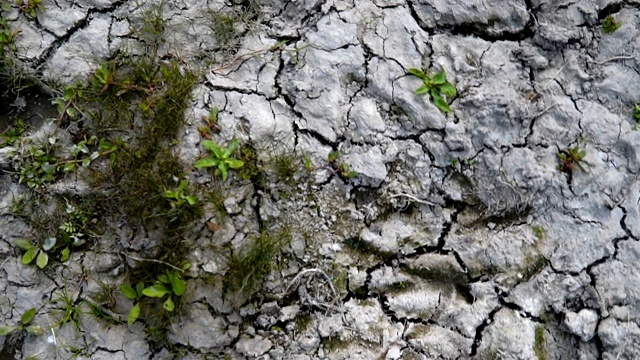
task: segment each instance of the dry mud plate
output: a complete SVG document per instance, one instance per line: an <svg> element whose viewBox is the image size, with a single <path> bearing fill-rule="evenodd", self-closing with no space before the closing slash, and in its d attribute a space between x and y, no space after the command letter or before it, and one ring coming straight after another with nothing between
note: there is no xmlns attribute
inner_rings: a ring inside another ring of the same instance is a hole
<svg viewBox="0 0 640 360"><path fill-rule="evenodd" d="M222 1L2 0L0 30L2 94L0 108L0 359L616 359L640 359L640 106L640 1L450 0L268 0Z"/></svg>

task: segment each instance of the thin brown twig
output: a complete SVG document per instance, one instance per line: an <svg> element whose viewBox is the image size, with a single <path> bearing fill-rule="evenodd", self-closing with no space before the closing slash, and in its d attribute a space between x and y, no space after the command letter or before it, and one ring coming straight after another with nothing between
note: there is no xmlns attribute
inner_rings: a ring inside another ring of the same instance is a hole
<svg viewBox="0 0 640 360"><path fill-rule="evenodd" d="M620 55L622 56L617 56L598 62L595 64L602 65L608 62L622 60L628 60L636 58L634 57L636 56L624 55Z"/></svg>
<svg viewBox="0 0 640 360"><path fill-rule="evenodd" d="M166 262L160 260L139 258L125 253L124 252L120 252L120 254L124 255L124 256L132 259L138 261L144 261L153 262L165 265L170 267L178 271L183 272L184 270Z"/></svg>

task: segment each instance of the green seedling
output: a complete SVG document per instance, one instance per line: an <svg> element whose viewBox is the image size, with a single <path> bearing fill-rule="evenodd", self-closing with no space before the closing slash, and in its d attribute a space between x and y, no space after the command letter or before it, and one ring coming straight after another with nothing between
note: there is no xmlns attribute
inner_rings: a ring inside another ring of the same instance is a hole
<svg viewBox="0 0 640 360"><path fill-rule="evenodd" d="M79 332L79 322L82 312L80 304L76 302L77 296L69 293L67 283L65 279L64 289L60 292L55 293L56 297L52 299L52 303L56 304L54 311L61 315L55 325L61 327L65 324L71 322Z"/></svg>
<svg viewBox="0 0 640 360"><path fill-rule="evenodd" d="M621 27L621 23L611 15L608 15L605 19L602 26L602 29L604 33L612 33L619 29Z"/></svg>
<svg viewBox="0 0 640 360"><path fill-rule="evenodd" d="M163 196L171 201L171 207L174 208L183 206L185 203L191 206L195 205L198 199L194 196L189 195L185 195L185 191L188 185L188 180L184 179L180 183L177 189L173 191L168 190L164 192Z"/></svg>
<svg viewBox="0 0 640 360"><path fill-rule="evenodd" d="M25 311L21 317L20 322L16 325L6 325L0 326L0 336L6 336L11 334L17 331L21 331L26 330L28 334L35 335L42 335L43 329L38 325L30 325L37 312L36 308L32 308Z"/></svg>
<svg viewBox="0 0 640 360"><path fill-rule="evenodd" d="M40 10L40 11L44 10L42 4L42 0L16 0L16 4L21 12L30 17L33 18L37 17L37 11Z"/></svg>
<svg viewBox="0 0 640 360"><path fill-rule="evenodd" d="M207 123L204 125L198 126L198 129L201 135L202 136L207 139L211 139L211 132L213 131L220 132L221 129L217 123L218 119L219 109L216 107L212 107L209 112L209 116L203 116L203 120Z"/></svg>
<svg viewBox="0 0 640 360"><path fill-rule="evenodd" d="M633 115L634 118L636 122L636 125L634 126L634 130L637 130L640 125L640 107L638 104L634 104Z"/></svg>
<svg viewBox="0 0 640 360"><path fill-rule="evenodd" d="M545 231L544 227L540 225L537 225L532 228L535 235L539 240L542 240L544 236L545 232Z"/></svg>
<svg viewBox="0 0 640 360"><path fill-rule="evenodd" d="M153 285L145 287L144 282L139 282L134 290L130 285L126 284L121 285L120 289L124 296L134 301L134 305L130 311L128 317L128 324L131 325L138 319L141 311L141 302L143 297L156 298L161 299L167 297L162 306L166 311L171 312L175 310L174 296L180 297L186 292L186 282L179 271L175 270L171 270L163 274L159 275L157 279ZM190 264L186 262L182 267L182 271L189 270Z"/></svg>
<svg viewBox="0 0 640 360"><path fill-rule="evenodd" d="M338 160L341 155L340 151L331 151L328 156L328 161L332 169L336 171L341 176L344 178L351 179L357 177L358 173L356 171L350 170L350 165L346 163L342 162L338 162Z"/></svg>
<svg viewBox="0 0 640 360"><path fill-rule="evenodd" d="M10 25L4 17L0 17L0 62L4 62L5 58L5 50L15 53L17 50L15 43L15 38L19 31L12 31Z"/></svg>
<svg viewBox="0 0 640 360"><path fill-rule="evenodd" d="M221 175L224 181L228 178L228 169L238 169L244 167L244 162L231 157L233 153L239 145L239 141L237 139L233 139L227 146L226 148L222 149L214 142L210 140L203 140L203 146L211 152L211 156L197 161L194 165L196 169L211 167L217 167L214 175Z"/></svg>
<svg viewBox="0 0 640 360"><path fill-rule="evenodd" d="M408 73L417 77L423 81L423 85L418 88L415 93L419 95L429 94L432 103L438 107L442 111L446 113L452 112L447 102L444 100L443 95L447 97L450 100L456 96L457 92L456 88L451 83L447 82L446 75L444 68L439 72L431 76L427 76L421 69L413 68L409 68Z"/></svg>
<svg viewBox="0 0 640 360"><path fill-rule="evenodd" d="M54 99L53 102L57 109L59 114L58 123L57 123L59 127L66 116L73 119L77 114L77 108L74 106L78 99L82 98L84 96L84 92L80 83L73 85L68 85L64 87L63 97Z"/></svg>
<svg viewBox="0 0 640 360"><path fill-rule="evenodd" d="M47 265L49 261L49 257L47 251L51 250L55 245L56 241L56 237L48 237L43 243L42 247L35 246L30 242L28 240L20 239L16 241L16 246L25 251L22 258L22 263L26 265L33 263L35 259L35 263L40 269L44 269Z"/></svg>
<svg viewBox="0 0 640 360"><path fill-rule="evenodd" d="M26 125L23 119L18 119L14 125L10 128L0 134L0 147L11 146L19 146L20 139L21 139L26 129Z"/></svg>
<svg viewBox="0 0 640 360"><path fill-rule="evenodd" d="M586 150L582 149L578 146L574 146L576 147L561 150L557 153L561 163L558 167L558 171L559 170L566 173L572 173L576 168L576 166L583 171L587 171L586 165L584 159L586 156Z"/></svg>
<svg viewBox="0 0 640 360"><path fill-rule="evenodd" d="M145 289L144 283L142 282L137 284L135 289L127 284L123 284L119 287L124 296L129 299L134 301L134 304L130 311L128 315L128 324L131 325L136 321L140 314L141 309L140 302L143 296L143 292Z"/></svg>
<svg viewBox="0 0 640 360"><path fill-rule="evenodd" d="M143 290L143 294L148 297L157 298L162 298L167 297L162 307L167 311L172 312L176 308L172 298L172 294L179 297L183 295L186 290L186 282L177 271L168 271L164 274L160 275L154 285L148 287Z"/></svg>

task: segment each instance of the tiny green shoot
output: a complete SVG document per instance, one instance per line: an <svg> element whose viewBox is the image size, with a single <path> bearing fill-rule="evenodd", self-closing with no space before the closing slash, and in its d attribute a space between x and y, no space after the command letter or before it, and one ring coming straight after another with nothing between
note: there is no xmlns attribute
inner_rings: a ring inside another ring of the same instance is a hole
<svg viewBox="0 0 640 360"><path fill-rule="evenodd" d="M216 167L215 175L221 175L224 181L228 178L228 169L238 169L244 166L244 162L240 160L231 157L233 153L237 148L240 142L236 139L233 139L227 146L226 148L220 148L214 141L208 140L203 140L203 146L212 153L210 156L196 161L194 165L196 169L211 167Z"/></svg>
<svg viewBox="0 0 640 360"><path fill-rule="evenodd" d="M431 76L426 75L421 69L413 68L409 68L408 73L421 79L424 83L414 92L418 95L423 95L428 93L430 96L431 102L435 105L442 111L446 113L452 112L448 104L443 97L443 94L449 100L456 96L457 92L456 88L452 84L447 81L444 68L439 72Z"/></svg>

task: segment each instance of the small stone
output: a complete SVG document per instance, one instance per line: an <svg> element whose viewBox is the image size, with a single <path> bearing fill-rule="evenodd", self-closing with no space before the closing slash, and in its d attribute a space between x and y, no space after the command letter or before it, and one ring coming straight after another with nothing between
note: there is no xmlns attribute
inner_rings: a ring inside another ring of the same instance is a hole
<svg viewBox="0 0 640 360"><path fill-rule="evenodd" d="M292 306L283 307L280 311L281 311L281 316L279 317L279 321L284 322L292 320L297 316L300 310L300 306L296 305L292 305Z"/></svg>
<svg viewBox="0 0 640 360"><path fill-rule="evenodd" d="M595 310L587 309L581 309L578 313L572 312L567 312L564 320L564 324L571 333L579 337L586 342L592 339L595 333L598 321L598 315Z"/></svg>
<svg viewBox="0 0 640 360"><path fill-rule="evenodd" d="M246 356L255 358L264 354L271 349L272 345L271 341L267 339L263 339L261 336L257 336L253 338L244 338L240 339L236 345L236 350Z"/></svg>

